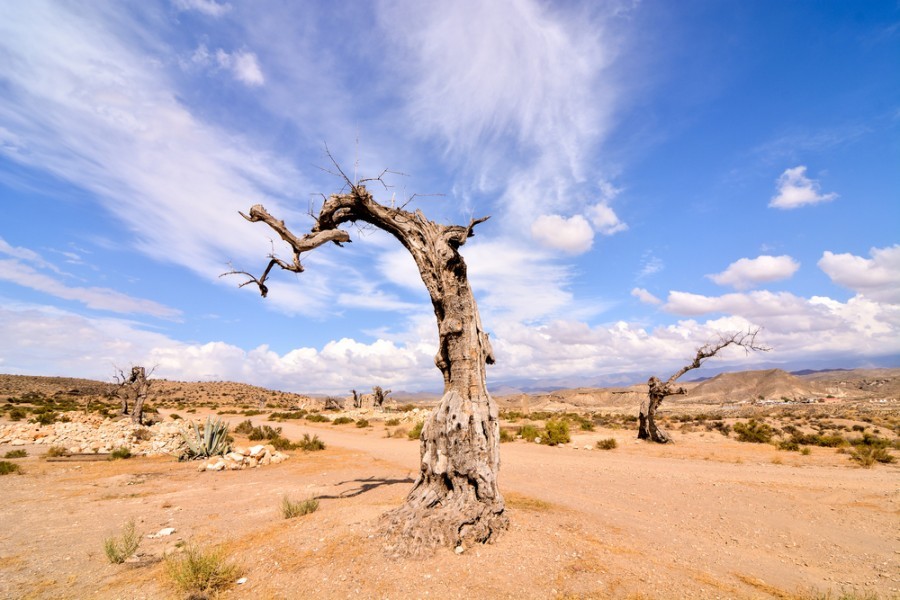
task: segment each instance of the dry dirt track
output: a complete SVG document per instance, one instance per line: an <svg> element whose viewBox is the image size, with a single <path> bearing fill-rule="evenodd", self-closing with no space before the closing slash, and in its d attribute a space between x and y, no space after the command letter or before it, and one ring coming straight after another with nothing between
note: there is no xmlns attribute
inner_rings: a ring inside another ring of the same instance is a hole
<svg viewBox="0 0 900 600"><path fill-rule="evenodd" d="M519 442L502 445L501 485L510 506L511 530L495 545L468 549L460 556L444 551L424 561L387 561L373 535L380 514L401 502L418 467L418 444L385 437L381 425L369 428L278 424L291 439L308 432L318 434L329 446L325 452L296 456L283 464L247 472L197 473L191 466L158 459L72 465L25 459L26 475L1 478L0 597L178 598L166 583L161 563L132 567L106 565L101 541L131 516L145 534L171 524L182 539L222 543L243 567L249 583L226 594L226 598L552 598L556 597L635 598L790 598L812 590L875 593L880 597L900 597L900 491L897 465L861 470L830 449L815 449L809 457L752 444L740 444L713 433L678 436L678 445L662 447L633 442L631 431L600 431L578 436L579 447L613 435L620 448L606 452L543 447ZM319 512L285 522L277 506L285 493L297 499L310 494L323 498ZM160 555L173 540L146 540L142 549L148 557Z"/></svg>

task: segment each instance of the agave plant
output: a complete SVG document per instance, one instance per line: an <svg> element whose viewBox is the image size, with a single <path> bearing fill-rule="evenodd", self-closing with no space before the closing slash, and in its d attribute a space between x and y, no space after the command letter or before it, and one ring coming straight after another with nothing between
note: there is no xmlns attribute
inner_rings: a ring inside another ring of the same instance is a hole
<svg viewBox="0 0 900 600"><path fill-rule="evenodd" d="M188 447L181 458L189 460L200 458L206 458L227 453L230 449L228 437L228 424L223 420L217 419L212 422L208 416L202 432L196 423L192 423L193 429L193 435L189 435L189 431L181 433Z"/></svg>

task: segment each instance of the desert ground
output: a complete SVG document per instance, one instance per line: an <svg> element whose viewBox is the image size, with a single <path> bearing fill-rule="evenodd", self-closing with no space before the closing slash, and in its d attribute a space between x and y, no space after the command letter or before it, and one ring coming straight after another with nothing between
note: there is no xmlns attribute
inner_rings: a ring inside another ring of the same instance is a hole
<svg viewBox="0 0 900 600"><path fill-rule="evenodd" d="M790 397L785 386L801 385L789 378L765 393L751 381L740 399L698 394L664 404L663 421L676 443L661 445L636 440L635 418L640 388L508 395L497 399L510 441L501 445L501 483L511 527L495 544L442 550L424 559L387 558L377 533L380 515L402 503L418 472L419 445L403 433L427 412L427 404L324 412L321 399L230 384L159 382L150 401L152 419L165 422L220 417L235 427L243 421L280 428L285 439L318 436L327 446L318 452L290 451L287 461L246 470L198 471L196 461L179 462L174 456L137 456L124 460L47 459L45 443L0 444L0 455L23 449L27 456L10 460L21 471L0 477L0 598L185 598L168 575L167 566L186 546L219 548L243 580L213 594L226 598L900 598L900 468L895 461L864 466L852 459L855 445L803 443L802 452L782 448L790 432L882 440L890 456L897 455L900 409L896 391L900 371L847 374L824 383L813 374L800 380L805 389ZM0 376L0 425L11 425L12 407L26 408L52 396L88 410L102 404L102 384L87 381ZM136 555L121 565L108 562L103 545L132 518L142 541ZM555 447L514 436L525 423L541 429L548 419L568 421L572 439ZM733 425L751 420L769 424L777 433L769 443L739 442ZM318 498L318 511L286 520L280 505L285 496L296 500ZM300 418L271 419L272 412L297 409L329 417L322 423ZM597 441L615 439L616 448L599 450ZM173 527L171 536L146 537ZM235 444L254 443L235 433ZM21 399L31 391L32 405ZM350 422L333 424L338 415Z"/></svg>

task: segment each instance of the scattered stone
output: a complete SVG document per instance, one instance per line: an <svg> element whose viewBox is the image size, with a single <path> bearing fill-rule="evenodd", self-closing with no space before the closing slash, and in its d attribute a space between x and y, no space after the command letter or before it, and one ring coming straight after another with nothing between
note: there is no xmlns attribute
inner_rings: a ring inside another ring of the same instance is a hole
<svg viewBox="0 0 900 600"><path fill-rule="evenodd" d="M150 539L163 537L171 535L176 531L175 528L169 527L168 528L164 528L154 534L150 534L145 537L152 538Z"/></svg>

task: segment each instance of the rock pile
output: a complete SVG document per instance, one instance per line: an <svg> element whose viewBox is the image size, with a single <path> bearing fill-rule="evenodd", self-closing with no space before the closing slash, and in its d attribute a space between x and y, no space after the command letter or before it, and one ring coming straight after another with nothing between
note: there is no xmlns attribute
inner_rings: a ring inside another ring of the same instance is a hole
<svg viewBox="0 0 900 600"><path fill-rule="evenodd" d="M66 414L69 421L43 425L35 423L13 423L0 426L0 445L22 446L35 444L62 447L71 453L106 453L118 448L128 448L133 455L158 455L169 454L180 455L185 445L181 431L186 431L187 425L181 422L157 423L150 426L134 425L129 419L113 420L95 415L72 412Z"/></svg>
<svg viewBox="0 0 900 600"><path fill-rule="evenodd" d="M198 471L211 471L238 470L263 466L270 464L277 464L287 459L287 455L277 451L272 445L256 445L249 447L235 446L232 451L222 456L217 456L201 462L198 466Z"/></svg>

